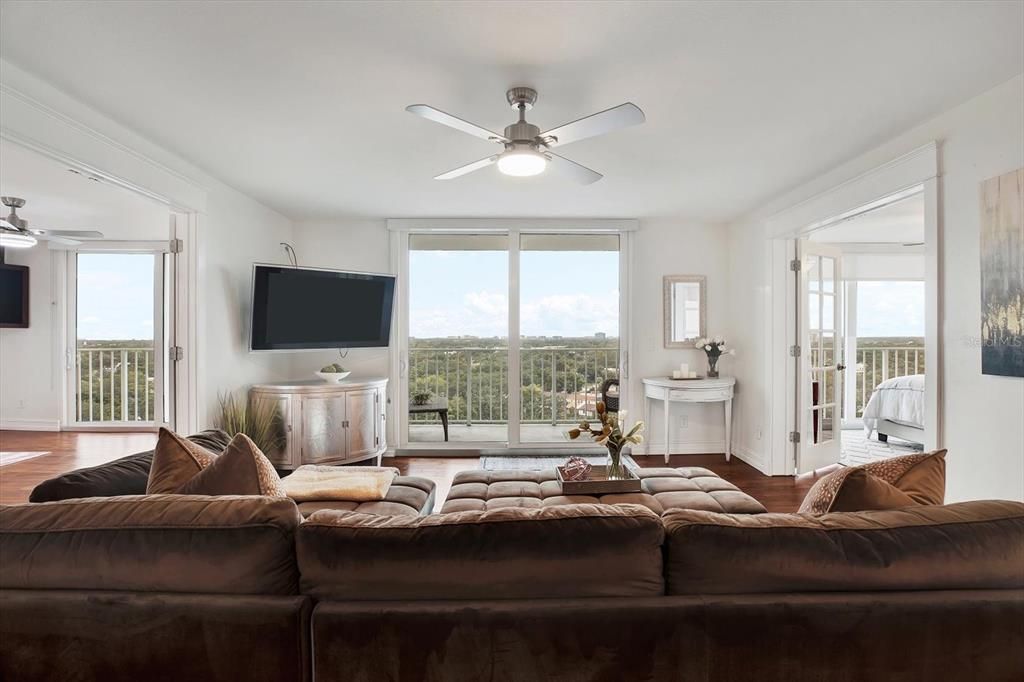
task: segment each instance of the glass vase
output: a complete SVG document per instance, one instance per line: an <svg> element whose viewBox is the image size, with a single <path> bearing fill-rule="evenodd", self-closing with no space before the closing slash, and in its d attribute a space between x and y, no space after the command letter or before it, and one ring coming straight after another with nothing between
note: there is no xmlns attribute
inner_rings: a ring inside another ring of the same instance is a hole
<svg viewBox="0 0 1024 682"><path fill-rule="evenodd" d="M610 480L621 480L629 477L625 466L622 461L622 451L620 446L615 446L610 444L606 444L608 453L606 463L607 478Z"/></svg>
<svg viewBox="0 0 1024 682"><path fill-rule="evenodd" d="M708 355L708 370L707 374L708 378L715 378L719 377L719 373L717 369L717 363L720 356L716 355Z"/></svg>

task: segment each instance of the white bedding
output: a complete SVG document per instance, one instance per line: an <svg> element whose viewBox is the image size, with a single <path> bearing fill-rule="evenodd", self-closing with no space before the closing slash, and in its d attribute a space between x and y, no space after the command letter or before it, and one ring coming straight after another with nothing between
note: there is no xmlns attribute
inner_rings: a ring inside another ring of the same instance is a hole
<svg viewBox="0 0 1024 682"><path fill-rule="evenodd" d="M869 434L876 430L880 418L912 425L923 429L923 420L925 387L923 374L892 378L882 382L876 387L863 412L864 425Z"/></svg>

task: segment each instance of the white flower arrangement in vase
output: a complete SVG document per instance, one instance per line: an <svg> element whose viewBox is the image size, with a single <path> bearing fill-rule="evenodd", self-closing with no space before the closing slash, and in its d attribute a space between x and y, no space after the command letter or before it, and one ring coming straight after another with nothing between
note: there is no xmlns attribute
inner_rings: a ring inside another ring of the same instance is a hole
<svg viewBox="0 0 1024 682"><path fill-rule="evenodd" d="M702 350L706 353L709 366L707 376L710 378L717 378L719 375L717 368L718 361L722 354L735 355L735 349L731 348L727 348L725 339L722 337L717 337L702 338L698 339L695 344L695 348Z"/></svg>

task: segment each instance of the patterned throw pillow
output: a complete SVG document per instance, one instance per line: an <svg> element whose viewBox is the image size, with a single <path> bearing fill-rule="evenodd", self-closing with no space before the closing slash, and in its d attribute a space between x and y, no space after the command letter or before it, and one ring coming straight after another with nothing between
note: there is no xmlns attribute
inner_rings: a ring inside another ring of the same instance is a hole
<svg viewBox="0 0 1024 682"><path fill-rule="evenodd" d="M221 455L177 490L178 494L211 495L258 495L276 497L287 497L280 480L271 463L249 437L240 433L235 436Z"/></svg>
<svg viewBox="0 0 1024 682"><path fill-rule="evenodd" d="M803 500L799 512L818 515L834 511L862 511L894 508L908 504L900 504L904 496L917 505L942 504L944 500L945 476L945 449L932 452L902 456L851 468L841 468L816 481ZM845 490L841 505L835 504L847 485L852 488Z"/></svg>
<svg viewBox="0 0 1024 682"><path fill-rule="evenodd" d="M146 488L146 494L175 493L183 485L215 461L217 455L195 443L165 428L160 428L157 443L155 448Z"/></svg>

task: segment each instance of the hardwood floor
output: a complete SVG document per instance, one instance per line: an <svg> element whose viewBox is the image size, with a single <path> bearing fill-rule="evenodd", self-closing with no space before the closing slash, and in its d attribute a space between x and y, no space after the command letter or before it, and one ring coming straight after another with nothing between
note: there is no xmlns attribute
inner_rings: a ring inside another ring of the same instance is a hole
<svg viewBox="0 0 1024 682"><path fill-rule="evenodd" d="M100 464L136 452L152 448L156 440L156 433L100 433L0 431L0 452L43 452L47 453L0 467L0 504L13 504L26 502L33 487L44 480L73 469ZM769 511L786 512L796 511L804 495L817 477L812 475L797 477L768 477L735 457L727 464L722 455L673 455L668 466L701 466L710 469L760 501ZM397 467L403 474L426 477L437 482L437 502L444 500L456 472L480 466L478 458L423 456L387 458L385 464ZM661 456L635 456L636 461L643 467L666 466Z"/></svg>

